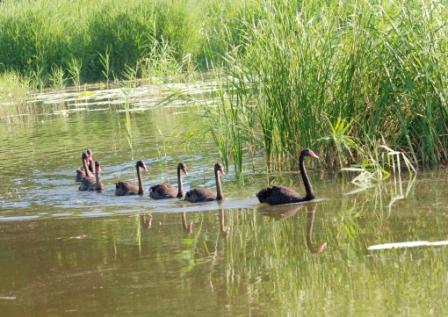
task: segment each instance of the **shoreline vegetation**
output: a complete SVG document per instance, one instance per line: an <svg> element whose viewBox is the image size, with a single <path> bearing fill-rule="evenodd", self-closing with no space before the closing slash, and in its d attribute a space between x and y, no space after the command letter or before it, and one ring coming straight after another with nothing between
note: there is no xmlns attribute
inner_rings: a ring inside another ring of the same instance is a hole
<svg viewBox="0 0 448 317"><path fill-rule="evenodd" d="M387 178L390 171L405 169L413 172L417 166L432 166L448 162L448 5L443 1L340 1L199 0L169 1L130 0L126 2L81 0L73 1L7 1L0 2L0 98L14 90L23 91L53 87L57 88L99 81L135 80L165 74L211 72L224 81L216 96L216 107L206 107L206 114L212 136L226 165L233 164L237 175L242 175L245 164L253 157L264 155L268 170L288 170L297 167L299 151L308 146L322 156L318 167L359 172L359 183Z"/></svg>

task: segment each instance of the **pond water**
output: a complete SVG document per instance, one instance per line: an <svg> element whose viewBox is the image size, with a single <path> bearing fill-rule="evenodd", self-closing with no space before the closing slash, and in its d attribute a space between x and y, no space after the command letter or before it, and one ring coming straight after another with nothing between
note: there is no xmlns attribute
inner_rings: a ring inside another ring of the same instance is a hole
<svg viewBox="0 0 448 317"><path fill-rule="evenodd" d="M193 83L188 84L144 85L131 89L126 88L41 93L32 97L27 107L32 113L17 113L0 121L0 301L0 316L248 316L294 316L298 315L361 316L448 316L448 229L448 173L445 169L421 172L415 177L407 175L393 178L377 187L360 190L350 183L350 177L314 171L310 174L318 199L313 203L271 207L259 205L253 193L270 183L288 185L304 192L298 174L266 175L262 160L251 162L244 182L236 182L231 168L224 178L225 201L221 204L213 202L196 205L177 200L155 201L145 197L114 197L114 183L118 180L135 178L133 166L138 159L144 160L150 168L144 176L145 187L164 181L175 182L175 165L183 160L191 171L185 179L186 189L203 185L214 187L212 167L219 157L207 133L202 108L208 104L207 93L215 88L212 82ZM80 165L80 153L88 147L94 149L94 157L102 163L104 193L79 192L74 181L75 171ZM183 91L189 92L189 98L178 98Z"/></svg>

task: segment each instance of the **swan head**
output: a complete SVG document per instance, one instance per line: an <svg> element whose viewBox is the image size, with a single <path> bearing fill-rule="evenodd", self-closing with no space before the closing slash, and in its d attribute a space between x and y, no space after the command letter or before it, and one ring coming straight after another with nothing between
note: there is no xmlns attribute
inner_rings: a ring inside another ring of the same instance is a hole
<svg viewBox="0 0 448 317"><path fill-rule="evenodd" d="M317 159L319 159L319 156L316 154L310 149L304 149L303 151L302 149L301 156L307 156Z"/></svg>
<svg viewBox="0 0 448 317"><path fill-rule="evenodd" d="M147 171L148 170L146 165L142 160L138 160L140 161L137 161L136 166L137 169L141 169L140 168L144 170L145 171Z"/></svg>
<svg viewBox="0 0 448 317"><path fill-rule="evenodd" d="M220 175L225 175L224 168L224 166L220 163L216 163L214 167L215 172L218 172L222 174Z"/></svg>
<svg viewBox="0 0 448 317"><path fill-rule="evenodd" d="M188 169L186 165L186 164L183 163L179 163L178 166L178 170L182 171L185 175L188 175Z"/></svg>
<svg viewBox="0 0 448 317"><path fill-rule="evenodd" d="M95 173L99 173L97 174L101 173L102 169L101 168L100 162L99 161L95 161Z"/></svg>

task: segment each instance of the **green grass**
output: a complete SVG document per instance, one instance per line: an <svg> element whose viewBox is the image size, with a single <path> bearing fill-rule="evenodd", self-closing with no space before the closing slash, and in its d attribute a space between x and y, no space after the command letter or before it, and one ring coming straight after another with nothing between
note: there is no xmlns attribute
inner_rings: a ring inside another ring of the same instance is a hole
<svg viewBox="0 0 448 317"><path fill-rule="evenodd" d="M193 51L193 35L198 33L197 28L198 22L193 21L186 4L182 1L172 1L168 3L164 1L132 0L125 3L111 0L101 1L40 1L3 1L0 5L0 72L13 71L24 77L33 79L33 84L38 87L54 85L58 86L62 83L75 84L103 80L122 79L129 68L138 69L138 76L145 76L145 66L151 63L151 59L160 60L159 56L168 50L163 50L164 43L169 43L169 52L175 62L181 64L184 57Z"/></svg>
<svg viewBox="0 0 448 317"><path fill-rule="evenodd" d="M252 156L264 155L269 170L296 168L300 149L311 147L322 156L321 166L338 169L355 164L363 167L388 165L386 146L401 153L415 165L429 166L448 161L448 26L448 8L444 1L421 2L415 1L339 1L197 0L180 1L136 0L121 2L111 0L39 1L3 1L0 5L0 72L4 78L20 77L20 86L32 88L61 87L96 81L132 80L188 71L214 70L217 76L224 79L217 107L208 111L211 132L225 162L234 165L237 175L243 175L244 162ZM11 90L4 83L0 94L10 96Z"/></svg>
<svg viewBox="0 0 448 317"><path fill-rule="evenodd" d="M338 168L356 163L371 166L377 161L383 166L387 160L376 160L387 157L386 145L413 159L413 164L432 165L447 161L448 135L448 45L448 9L444 2L393 1L389 3L378 1L350 1L342 3L335 1L258 1L260 12L241 24L245 26L242 44L226 53L225 78L233 78L222 87L226 95L236 95L240 98L223 99L223 106L241 117L232 129L241 131L243 135L218 131L219 125L214 127L216 135L227 133L230 153L234 144L242 144L243 149L251 149L256 145L259 152L264 153L268 167L272 169L295 169L300 149L311 147L322 156L321 167ZM227 112L219 108L218 115L226 118ZM244 122L251 122L255 115L255 121L250 127Z"/></svg>
<svg viewBox="0 0 448 317"><path fill-rule="evenodd" d="M132 0L124 2L109 0L100 1L86 0L70 1L66 0L52 1L45 0L29 1L24 0L16 1L9 0L0 2L0 73L14 72L30 81L30 88L41 88L50 86L73 85L89 82L117 80L132 78L146 78L162 74L196 70L208 70L223 63L225 54L243 42L244 30L248 27L245 20L252 19L258 12L258 5L257 1L229 0L222 1L214 0L174 0L169 2L160 0Z"/></svg>

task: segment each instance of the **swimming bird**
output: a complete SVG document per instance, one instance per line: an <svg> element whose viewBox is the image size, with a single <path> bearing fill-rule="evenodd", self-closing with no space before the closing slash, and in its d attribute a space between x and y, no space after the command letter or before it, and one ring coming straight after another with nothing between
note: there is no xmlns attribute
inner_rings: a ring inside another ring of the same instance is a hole
<svg viewBox="0 0 448 317"><path fill-rule="evenodd" d="M86 177L93 177L93 176L88 167L88 163L89 157L87 153L86 152L82 152L82 157L81 155L82 162L82 166L78 169L76 171L76 182L80 182Z"/></svg>
<svg viewBox="0 0 448 317"><path fill-rule="evenodd" d="M184 163L179 163L177 167L177 175L178 187L177 189L172 185L168 183L164 183L156 185L151 187L149 191L149 196L153 199L181 198L182 198L184 194L183 189L183 178L181 172L186 175L188 175L188 169Z"/></svg>
<svg viewBox="0 0 448 317"><path fill-rule="evenodd" d="M144 190L140 170L142 169L147 172L147 168L146 164L142 161L140 160L138 161L137 161L135 166L137 173L138 181L138 185L137 185L130 181L121 181L117 183L116 184L116 188L115 195L119 196L132 195L142 195L144 194Z"/></svg>
<svg viewBox="0 0 448 317"><path fill-rule="evenodd" d="M281 186L274 186L263 189L259 191L256 195L260 203L267 203L272 205L292 203L299 202L307 201L311 200L315 198L304 164L304 160L306 156L312 157L318 159L320 158L311 150L309 149L303 149L300 155L299 162L300 170L304 184L306 193L304 197L301 196L293 190L287 187Z"/></svg>
<svg viewBox="0 0 448 317"><path fill-rule="evenodd" d="M221 201L224 197L222 191L222 186L220 176L225 174L223 165L217 162L214 166L214 171L216 184L216 188L217 192L216 194L211 191L207 188L196 188L191 190L187 192L185 196L185 200L195 203L199 202L203 202L215 200Z"/></svg>
<svg viewBox="0 0 448 317"><path fill-rule="evenodd" d="M83 162L82 165L79 169L76 170L76 182L81 182L84 177L92 177L95 171L94 170L93 153L91 149L87 149L86 151L82 153L82 162L86 159L86 167L85 167ZM87 169L89 173L85 173Z"/></svg>
<svg viewBox="0 0 448 317"><path fill-rule="evenodd" d="M102 191L104 187L102 182L100 178L101 168L100 163L96 160L94 164L95 166L95 177L91 176L92 177L84 177L81 182L79 189L81 191L96 191L100 192Z"/></svg>

